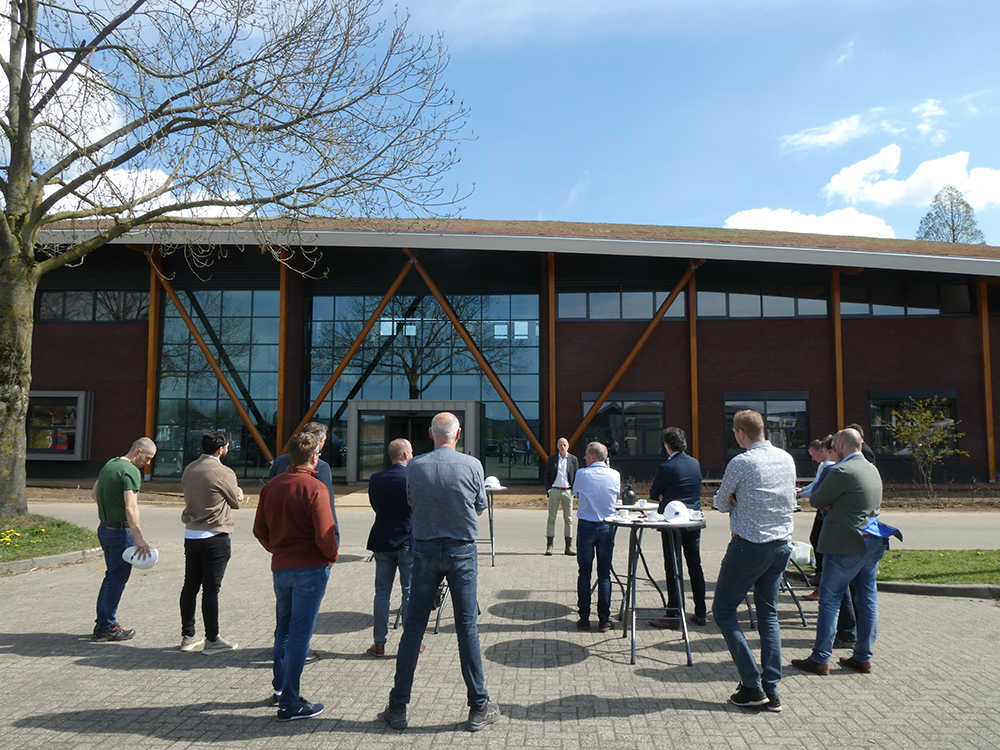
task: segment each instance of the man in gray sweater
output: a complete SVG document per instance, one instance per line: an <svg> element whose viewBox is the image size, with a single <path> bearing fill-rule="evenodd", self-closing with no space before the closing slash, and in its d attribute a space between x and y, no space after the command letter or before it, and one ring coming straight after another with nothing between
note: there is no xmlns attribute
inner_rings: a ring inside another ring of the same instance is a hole
<svg viewBox="0 0 1000 750"><path fill-rule="evenodd" d="M477 618L477 555L478 517L487 507L483 468L480 460L456 451L461 431L458 418L444 411L434 417L429 431L435 446L435 451L414 457L407 465L407 497L413 511L414 560L408 609L397 657L394 686L386 710L379 716L394 729L406 729L407 710L422 639L427 627L434 596L441 582L447 579L454 610L462 674L466 683L469 709L467 729L475 732L496 721L500 714L498 706L490 700L485 688Z"/></svg>
<svg viewBox="0 0 1000 750"><path fill-rule="evenodd" d="M186 468L182 476L182 485L185 501L182 521L185 525L185 578L180 597L182 628L181 651L191 652L204 642L203 654L216 654L237 649L238 644L226 641L219 634L219 611L218 596L231 552L230 536L235 524L232 511L241 507L243 496L234 471L221 463L227 454L230 442L229 435L223 431L212 431L202 437L203 454ZM195 633L195 609L199 588L202 592L202 611L206 638L198 638Z"/></svg>

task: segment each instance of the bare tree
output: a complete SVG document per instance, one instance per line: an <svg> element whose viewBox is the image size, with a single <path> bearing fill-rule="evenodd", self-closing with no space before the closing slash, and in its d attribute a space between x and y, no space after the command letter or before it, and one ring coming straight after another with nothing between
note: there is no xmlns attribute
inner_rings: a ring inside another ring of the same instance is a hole
<svg viewBox="0 0 1000 750"><path fill-rule="evenodd" d="M444 191L441 179L456 159L452 145L462 137L467 111L441 83L448 59L439 37L411 37L405 17L386 16L377 0L136 0L125 6L102 0L0 0L0 34L7 33L9 44L0 45L0 65L7 90L0 90L2 220L0 230L0 514L26 511L24 460L34 294L41 275L81 259L133 229L171 223L218 226L242 223L261 230L314 216L382 217L448 215L457 197ZM73 242L57 246L41 244L42 230L58 222L75 227ZM163 250L183 253L195 269L213 262L214 249L191 246Z"/></svg>
<svg viewBox="0 0 1000 750"><path fill-rule="evenodd" d="M984 234L978 228L973 209L957 188L951 185L947 185L935 195L931 205L931 209L921 220L916 239L933 241L968 244L985 244Z"/></svg>

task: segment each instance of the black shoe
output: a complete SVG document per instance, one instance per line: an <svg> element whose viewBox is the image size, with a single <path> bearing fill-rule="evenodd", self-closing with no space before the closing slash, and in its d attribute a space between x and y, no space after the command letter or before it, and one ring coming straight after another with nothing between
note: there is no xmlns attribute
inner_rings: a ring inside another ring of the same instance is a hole
<svg viewBox="0 0 1000 750"><path fill-rule="evenodd" d="M580 617L576 624L578 630L589 632L590 630L590 624L589 617Z"/></svg>
<svg viewBox="0 0 1000 750"><path fill-rule="evenodd" d="M754 688L749 688L740 683L737 688L737 692L730 697L729 702L739 707L753 707L762 706L768 702L768 699L762 688L758 687Z"/></svg>
<svg viewBox="0 0 1000 750"><path fill-rule="evenodd" d="M134 629L124 629L117 624L103 631L97 631L96 628L92 638L92 642L113 642L126 641L132 639L136 632Z"/></svg>
<svg viewBox="0 0 1000 750"><path fill-rule="evenodd" d="M856 638L850 637L841 637L839 636L834 639L833 648L853 648L856 644Z"/></svg>
<svg viewBox="0 0 1000 750"><path fill-rule="evenodd" d="M603 633L607 633L613 629L613 623L609 620L601 620L598 626L599 632Z"/></svg>
<svg viewBox="0 0 1000 750"><path fill-rule="evenodd" d="M500 711L498 706L490 700L480 708L470 708L469 713L467 727L469 732L476 732L497 721L500 716Z"/></svg>
<svg viewBox="0 0 1000 750"><path fill-rule="evenodd" d="M780 699L777 693L765 693L768 700L766 707L768 711L777 713L782 711Z"/></svg>
<svg viewBox="0 0 1000 750"><path fill-rule="evenodd" d="M304 664L311 664L317 662L320 658L318 654L313 651L309 651L305 657Z"/></svg>
<svg viewBox="0 0 1000 750"><path fill-rule="evenodd" d="M280 693L274 692L266 701L266 705L273 707L278 707L280 700Z"/></svg>
<svg viewBox="0 0 1000 750"><path fill-rule="evenodd" d="M704 615L699 616L697 615L692 615L691 622L697 626L707 626L707 617Z"/></svg>
<svg viewBox="0 0 1000 750"><path fill-rule="evenodd" d="M384 720L392 729L403 730L407 728L407 708L406 704L400 703L390 703L386 706L385 710L378 715L380 719Z"/></svg>
<svg viewBox="0 0 1000 750"><path fill-rule="evenodd" d="M322 704L312 704L300 698L300 702L287 710L278 709L276 719L279 722L286 722L301 719L313 718L321 714L324 709Z"/></svg>

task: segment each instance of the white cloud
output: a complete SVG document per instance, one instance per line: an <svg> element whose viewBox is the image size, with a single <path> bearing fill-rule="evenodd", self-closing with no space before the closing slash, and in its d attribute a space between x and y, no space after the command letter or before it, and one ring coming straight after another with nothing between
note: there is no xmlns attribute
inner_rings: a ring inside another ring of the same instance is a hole
<svg viewBox="0 0 1000 750"><path fill-rule="evenodd" d="M850 204L869 202L882 207L895 206L927 206L939 190L950 183L966 194L966 200L976 209L993 204L1000 204L1000 169L976 168L968 170L969 152L961 152L920 163L906 179L883 178L883 175L896 175L901 159L901 148L893 143L874 155L845 168L833 177L821 192L829 199L840 199Z"/></svg>
<svg viewBox="0 0 1000 750"><path fill-rule="evenodd" d="M803 214L789 209L779 209L759 208L737 212L727 219L723 227L734 229L752 229L849 236L860 236L884 238L894 238L893 229L880 218L875 216L861 213L853 208L835 210L822 215Z"/></svg>
<svg viewBox="0 0 1000 750"><path fill-rule="evenodd" d="M940 100L928 99L913 108L912 112L918 116L920 121L916 126L916 131L936 144L941 144L949 137L946 131L938 127L936 120L948 114L941 106Z"/></svg>
<svg viewBox="0 0 1000 750"><path fill-rule="evenodd" d="M576 181L563 203L563 208L573 208L583 199L587 196L590 186L590 174L586 170Z"/></svg>
<svg viewBox="0 0 1000 750"><path fill-rule="evenodd" d="M853 40L847 44L845 50L838 58L835 64L838 66L841 65L853 57L854 51L854 42Z"/></svg>
<svg viewBox="0 0 1000 750"><path fill-rule="evenodd" d="M873 108L866 113L853 115L822 126L811 128L783 137L782 144L786 150L804 150L821 147L837 147L872 133L885 133L898 134L903 132L903 127L883 117L885 110L881 108Z"/></svg>

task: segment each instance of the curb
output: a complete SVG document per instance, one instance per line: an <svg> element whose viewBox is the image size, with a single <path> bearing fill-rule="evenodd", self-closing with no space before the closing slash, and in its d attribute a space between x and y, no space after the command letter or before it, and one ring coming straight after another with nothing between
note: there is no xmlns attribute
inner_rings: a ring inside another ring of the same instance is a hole
<svg viewBox="0 0 1000 750"><path fill-rule="evenodd" d="M988 599L1000 599L1000 586L987 584L942 584L887 581L877 581L877 590L881 592L910 594L928 596L939 596Z"/></svg>
<svg viewBox="0 0 1000 750"><path fill-rule="evenodd" d="M38 568L51 567L84 559L103 554L102 548L98 547L50 556L0 563L0 574L22 572Z"/></svg>

